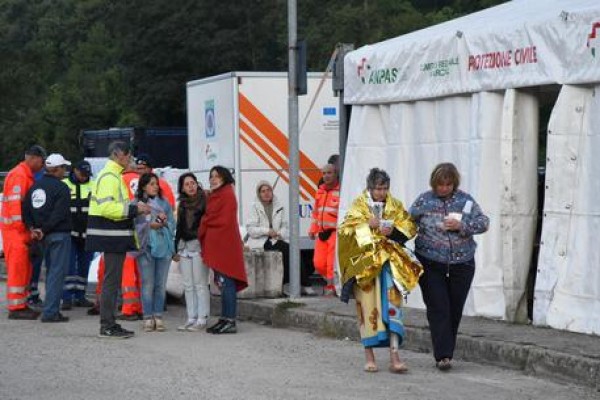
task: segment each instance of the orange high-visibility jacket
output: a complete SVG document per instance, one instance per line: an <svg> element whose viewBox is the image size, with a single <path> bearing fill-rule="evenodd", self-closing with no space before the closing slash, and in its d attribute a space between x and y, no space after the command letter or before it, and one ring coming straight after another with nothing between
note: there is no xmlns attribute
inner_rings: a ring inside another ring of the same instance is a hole
<svg viewBox="0 0 600 400"><path fill-rule="evenodd" d="M21 162L9 172L5 179L2 200L2 204L0 218L0 229L5 230L14 230L24 232L26 229L22 217L22 200L34 182L34 176L32 170L25 162Z"/></svg>
<svg viewBox="0 0 600 400"><path fill-rule="evenodd" d="M315 203L312 212L312 218L311 225L309 229L309 234L317 234L324 231L335 230L337 227L337 221L340 196L340 185L339 182L332 188L328 188L325 184L320 185L315 197Z"/></svg>

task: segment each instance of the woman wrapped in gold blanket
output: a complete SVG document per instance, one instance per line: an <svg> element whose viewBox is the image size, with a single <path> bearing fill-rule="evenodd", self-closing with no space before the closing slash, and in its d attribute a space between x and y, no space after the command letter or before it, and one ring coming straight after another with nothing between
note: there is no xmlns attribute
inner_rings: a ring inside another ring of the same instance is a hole
<svg viewBox="0 0 600 400"><path fill-rule="evenodd" d="M401 202L389 194L390 179L386 171L373 167L367 178L367 188L352 204L338 230L338 256L343 287L342 300L353 290L355 298L362 344L365 348L366 364L364 368L365 372L377 372L373 348L390 346L390 372L404 373L409 368L399 359L398 348L404 336L401 305L407 293L415 287L422 272L422 268L419 263L414 261L402 244L416 235L416 226Z"/></svg>

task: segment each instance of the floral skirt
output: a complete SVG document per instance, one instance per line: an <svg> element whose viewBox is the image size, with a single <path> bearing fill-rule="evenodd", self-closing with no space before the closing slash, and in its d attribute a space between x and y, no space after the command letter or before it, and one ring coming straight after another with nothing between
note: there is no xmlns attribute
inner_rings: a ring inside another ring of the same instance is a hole
<svg viewBox="0 0 600 400"><path fill-rule="evenodd" d="M362 344L366 347L387 347L390 343L390 333L396 333L399 337L399 344L401 344L405 333L403 324L402 303L402 296L399 290L395 287L389 265L387 262L382 269L381 273L373 281L369 286L362 288L357 285L354 286L354 291L356 302L357 313Z"/></svg>

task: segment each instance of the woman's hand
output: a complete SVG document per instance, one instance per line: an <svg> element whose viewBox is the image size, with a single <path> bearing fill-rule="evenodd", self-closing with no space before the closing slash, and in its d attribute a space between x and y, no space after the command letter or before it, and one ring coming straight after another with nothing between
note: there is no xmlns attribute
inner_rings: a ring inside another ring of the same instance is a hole
<svg viewBox="0 0 600 400"><path fill-rule="evenodd" d="M382 227L379 229L382 235L386 236L386 237L388 236L392 233L393 227L389 226L385 226L387 227Z"/></svg>
<svg viewBox="0 0 600 400"><path fill-rule="evenodd" d="M161 223L153 221L154 222L150 222L150 228L154 230L156 230L161 228L165 225L162 223Z"/></svg>
<svg viewBox="0 0 600 400"><path fill-rule="evenodd" d="M271 229L270 231L269 229L268 236L271 238L276 239L280 236L279 235L275 230Z"/></svg>
<svg viewBox="0 0 600 400"><path fill-rule="evenodd" d="M380 224L380 222L379 218L373 217L369 220L369 227L375 229L373 228L378 228Z"/></svg>
<svg viewBox="0 0 600 400"><path fill-rule="evenodd" d="M446 218L443 223L443 227L445 230L452 231L460 231L462 227L462 222L452 218Z"/></svg>
<svg viewBox="0 0 600 400"><path fill-rule="evenodd" d="M180 255L176 253L176 254L173 255L172 260L176 262L179 262L181 258L181 256Z"/></svg>

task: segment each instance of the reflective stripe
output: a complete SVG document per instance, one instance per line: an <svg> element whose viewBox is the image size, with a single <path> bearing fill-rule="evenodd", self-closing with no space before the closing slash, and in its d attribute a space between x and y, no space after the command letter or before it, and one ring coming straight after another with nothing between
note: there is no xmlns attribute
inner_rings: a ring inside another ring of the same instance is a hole
<svg viewBox="0 0 600 400"><path fill-rule="evenodd" d="M139 299L135 298L124 298L123 300L123 304L135 304L139 303Z"/></svg>
<svg viewBox="0 0 600 400"><path fill-rule="evenodd" d="M71 236L73 236L77 238L84 238L86 237L86 233L85 232L81 233L82 232L71 231Z"/></svg>
<svg viewBox="0 0 600 400"><path fill-rule="evenodd" d="M138 292L138 288L136 287L122 287L122 292L125 293Z"/></svg>
<svg viewBox="0 0 600 400"><path fill-rule="evenodd" d="M23 299L9 299L7 303L9 304L7 305L19 305L26 304L27 300L26 298L21 298Z"/></svg>
<svg viewBox="0 0 600 400"><path fill-rule="evenodd" d="M321 207L316 211L321 212L331 212L336 213L338 212L338 208L332 207L328 207L324 206L326 207Z"/></svg>
<svg viewBox="0 0 600 400"><path fill-rule="evenodd" d="M1 196L0 197L0 201L5 202L14 201L18 201L22 198L20 194L13 194L15 195Z"/></svg>
<svg viewBox="0 0 600 400"><path fill-rule="evenodd" d="M89 212L89 207L83 207L82 206L81 211L86 213Z"/></svg>
<svg viewBox="0 0 600 400"><path fill-rule="evenodd" d="M334 222L323 221L321 225L321 226L326 227L336 227L338 223Z"/></svg>
<svg viewBox="0 0 600 400"><path fill-rule="evenodd" d="M87 235L106 236L114 237L121 236L134 236L134 231L132 230L115 230L103 229L93 228L87 230Z"/></svg>
<svg viewBox="0 0 600 400"><path fill-rule="evenodd" d="M21 294L25 293L26 287L20 286L9 286L7 289L8 294L9 293L16 294Z"/></svg>
<svg viewBox="0 0 600 400"><path fill-rule="evenodd" d="M84 290L85 288L85 286L80 284L66 284L68 285L64 285L63 289L66 290Z"/></svg>
<svg viewBox="0 0 600 400"><path fill-rule="evenodd" d="M1 222L5 224L11 224L15 222L23 220L21 215L13 215L13 216L6 218L8 217L0 217L1 218Z"/></svg>
<svg viewBox="0 0 600 400"><path fill-rule="evenodd" d="M70 207L70 210L73 214L73 212L77 212L77 208L75 207Z"/></svg>
<svg viewBox="0 0 600 400"><path fill-rule="evenodd" d="M96 202L99 205L110 201L114 201L115 200L114 196L109 196L102 198L99 199L92 195L91 200Z"/></svg>

